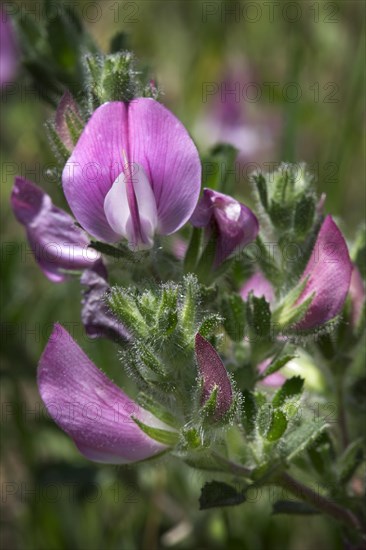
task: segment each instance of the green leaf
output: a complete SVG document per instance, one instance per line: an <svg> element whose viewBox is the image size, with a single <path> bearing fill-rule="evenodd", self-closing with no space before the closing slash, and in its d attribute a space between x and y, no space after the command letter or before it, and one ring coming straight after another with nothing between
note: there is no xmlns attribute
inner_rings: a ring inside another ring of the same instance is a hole
<svg viewBox="0 0 366 550"><path fill-rule="evenodd" d="M293 397L301 395L303 388L304 383L304 379L299 376L295 376L285 381L283 385L276 393L272 400L272 405L276 408L281 406L288 400L293 398Z"/></svg>
<svg viewBox="0 0 366 550"><path fill-rule="evenodd" d="M223 318L217 314L211 314L206 316L199 327L198 331L204 338L209 339L218 329L223 322Z"/></svg>
<svg viewBox="0 0 366 550"><path fill-rule="evenodd" d="M314 196L310 195L305 195L300 198L296 205L294 217L294 230L297 236L302 237L307 235L311 229L314 221L315 207L315 200Z"/></svg>
<svg viewBox="0 0 366 550"><path fill-rule="evenodd" d="M218 386L216 385L215 385L212 390L209 397L208 398L204 403L200 410L200 415L205 419L206 419L210 420L215 418L216 409L217 409Z"/></svg>
<svg viewBox="0 0 366 550"><path fill-rule="evenodd" d="M252 179L256 187L256 190L261 203L265 210L267 210L268 206L268 201L267 184L266 179L263 174L258 172L258 173L253 174Z"/></svg>
<svg viewBox="0 0 366 550"><path fill-rule="evenodd" d="M122 259L128 262L137 264L142 262L147 257L147 253L143 251L141 252L134 252L130 251L127 247L120 244L118 248L114 246L102 242L96 241L90 241L90 247L104 254L112 257L118 259Z"/></svg>
<svg viewBox="0 0 366 550"><path fill-rule="evenodd" d="M278 358L273 360L265 371L258 377L258 381L263 379L272 374L276 372L297 356L293 354L289 354Z"/></svg>
<svg viewBox="0 0 366 550"><path fill-rule="evenodd" d="M328 426L322 419L319 419L314 421L308 420L299 426L295 426L282 438L280 446L278 448L281 456L288 461L291 461L310 446Z"/></svg>
<svg viewBox="0 0 366 550"><path fill-rule="evenodd" d="M163 422L167 425L176 429L179 429L179 423L177 419L168 411L159 404L157 404L153 398L149 395L145 393L140 393L138 397L138 402L141 407L150 412L157 418Z"/></svg>
<svg viewBox="0 0 366 550"><path fill-rule="evenodd" d="M130 292L118 287L113 287L107 298L108 304L112 311L130 332L136 336L143 339L149 336L149 329L139 310L134 298L132 297Z"/></svg>
<svg viewBox="0 0 366 550"><path fill-rule="evenodd" d="M258 430L261 436L265 437L269 431L272 423L273 409L271 403L266 403L260 407L258 413L257 418L257 422Z"/></svg>
<svg viewBox="0 0 366 550"><path fill-rule="evenodd" d="M172 333L176 327L178 322L177 300L178 294L178 287L173 284L166 284L162 290L161 298L158 312L157 317L157 324L158 330L161 335L162 332L166 336Z"/></svg>
<svg viewBox="0 0 366 550"><path fill-rule="evenodd" d="M144 365L156 374L161 377L165 377L164 366L158 358L152 351L143 341L139 340L135 340L134 344L135 346L137 355Z"/></svg>
<svg viewBox="0 0 366 550"><path fill-rule="evenodd" d="M266 435L266 439L272 442L276 441L281 438L283 434L286 430L288 424L286 416L282 410L275 409L272 414L271 422L268 430Z"/></svg>
<svg viewBox="0 0 366 550"><path fill-rule="evenodd" d="M178 432L174 431L170 431L159 428L148 426L135 417L131 416L132 419L139 427L144 433L156 441L163 444L171 447L175 446L178 441L179 437Z"/></svg>
<svg viewBox="0 0 366 550"><path fill-rule="evenodd" d="M243 394L242 409L242 422L245 430L248 435L252 434L255 430L257 413L257 406L255 398L252 392L245 390L241 393Z"/></svg>
<svg viewBox="0 0 366 550"><path fill-rule="evenodd" d="M242 298L236 294L232 294L224 297L221 307L224 318L224 327L227 333L234 342L239 342L244 338L245 322L245 317L246 305Z"/></svg>
<svg viewBox="0 0 366 550"><path fill-rule="evenodd" d="M195 331L196 313L197 306L199 305L200 299L200 293L199 286L196 276L189 274L184 277L183 281L184 291L184 295L182 307L180 310L180 320L183 328L186 332L188 336L193 336Z"/></svg>
<svg viewBox="0 0 366 550"><path fill-rule="evenodd" d="M211 482L207 482L202 488L200 498L199 497L200 510L203 510L218 507L230 506L242 504L245 500L244 492L236 490L234 487L223 482L213 481Z"/></svg>
<svg viewBox="0 0 366 550"><path fill-rule="evenodd" d="M255 335L265 338L269 336L271 328L271 312L269 304L264 297L257 297L252 294L250 294L246 303L246 316L248 323L252 330Z"/></svg>
<svg viewBox="0 0 366 550"><path fill-rule="evenodd" d="M203 232L202 228L193 227L190 241L185 255L184 262L184 272L187 273L194 272L197 263L202 241L203 236Z"/></svg>
<svg viewBox="0 0 366 550"><path fill-rule="evenodd" d="M279 500L273 504L272 514L275 515L283 514L294 515L311 515L320 514L317 510L306 503L302 502L293 501Z"/></svg>
<svg viewBox="0 0 366 550"><path fill-rule="evenodd" d="M365 457L365 438L360 438L355 441L351 443L340 457L337 465L337 469L340 482L343 484L349 481L360 464L364 461Z"/></svg>

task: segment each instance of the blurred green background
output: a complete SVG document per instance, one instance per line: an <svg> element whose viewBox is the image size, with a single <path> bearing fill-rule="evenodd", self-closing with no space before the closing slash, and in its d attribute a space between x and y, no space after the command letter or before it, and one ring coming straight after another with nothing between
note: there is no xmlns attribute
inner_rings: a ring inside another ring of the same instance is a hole
<svg viewBox="0 0 366 550"><path fill-rule="evenodd" d="M23 228L17 224L8 206L14 175L20 174L44 186L59 206L66 207L59 184L45 172L54 163L43 125L54 113L31 87L21 70L15 83L2 92L1 209L3 229L1 294L2 304L2 415L1 419L2 447L1 487L2 493L2 548L11 550L105 549L204 548L277 549L304 550L341 548L340 534L330 520L316 516L304 518L271 517L272 492L253 495L252 500L237 508L198 512L198 498L203 481L211 475L197 473L172 458L137 467L98 466L84 460L67 437L50 421L43 409L36 388L36 365L55 321L61 321L94 360L126 388L129 384L120 368L114 343L87 340L80 323L80 286L77 279L57 286L48 281L37 267L26 244ZM118 30L127 33L127 42L141 63L150 67L163 93L162 100L184 123L205 155L230 96L220 95L224 80L230 76L243 93L236 107L236 121L231 126L243 136L243 165L254 162L264 169L267 163L306 161L315 172L318 190L327 194L326 211L343 218L346 236L351 238L364 217L365 192L364 137L364 25L365 5L363 1L311 2L255 2L153 1L126 2L69 2L78 13L101 49L107 52L111 38ZM33 14L36 22L43 10L40 2L9 2L12 10ZM250 202L250 191L245 167L237 187L238 193ZM247 85L250 81L261 95L255 102ZM205 101L208 88L212 93Z"/></svg>

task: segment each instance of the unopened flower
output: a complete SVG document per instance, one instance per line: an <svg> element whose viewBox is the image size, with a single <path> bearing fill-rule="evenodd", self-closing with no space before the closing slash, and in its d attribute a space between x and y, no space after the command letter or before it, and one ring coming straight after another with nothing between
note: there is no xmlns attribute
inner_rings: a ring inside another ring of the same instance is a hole
<svg viewBox="0 0 366 550"><path fill-rule="evenodd" d="M97 239L113 243L125 238L133 250L152 247L154 234L168 235L178 230L190 217L198 200L201 178L201 167L197 149L184 127L175 116L155 100L148 98L139 98L128 103L114 102L104 104L96 110L84 129L63 171L63 188L70 207L81 226Z"/></svg>
<svg viewBox="0 0 366 550"><path fill-rule="evenodd" d="M95 366L61 325L56 325L40 360L38 371L38 385L41 396L51 417L74 441L79 451L89 459L98 462L121 464L143 460L165 451L168 447L150 438L138 427L133 418L147 425L159 428L164 425L150 413L140 407L120 389L101 371Z"/></svg>
<svg viewBox="0 0 366 550"><path fill-rule="evenodd" d="M254 240L258 234L259 226L257 218L251 210L246 206L228 195L206 188L205 188L202 197L197 206L190 220L193 226L206 228L207 237L210 238L213 232L215 233L216 243L214 263L215 268L219 265L235 251L245 246Z"/></svg>
<svg viewBox="0 0 366 550"><path fill-rule="evenodd" d="M217 388L216 408L214 414L216 420L221 419L229 410L232 404L233 398L233 394L230 380L225 367L217 352L209 342L197 332L195 340L195 350L199 373L203 381L203 390L201 398L201 404L204 405L211 396L212 392Z"/></svg>
<svg viewBox="0 0 366 550"><path fill-rule="evenodd" d="M325 218L321 227L309 261L301 277L300 283L307 279L305 287L294 305L299 306L312 296L314 296L304 316L295 326L300 330L309 330L320 326L337 316L341 311L347 295L350 284L352 269L352 265L345 239L330 215Z"/></svg>
<svg viewBox="0 0 366 550"><path fill-rule="evenodd" d="M95 266L96 262L100 261L100 253L89 248L89 240L86 234L76 226L72 217L64 211L54 206L50 197L39 187L22 177L16 177L11 196L11 205L16 218L26 229L27 237L35 258L45 275L53 282L63 282L67 276L67 271L83 270Z"/></svg>

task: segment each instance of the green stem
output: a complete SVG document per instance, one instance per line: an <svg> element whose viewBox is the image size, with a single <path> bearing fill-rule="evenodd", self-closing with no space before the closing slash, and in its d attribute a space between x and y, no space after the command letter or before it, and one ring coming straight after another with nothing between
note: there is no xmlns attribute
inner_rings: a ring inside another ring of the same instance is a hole
<svg viewBox="0 0 366 550"><path fill-rule="evenodd" d="M362 526L359 520L350 510L343 507L314 491L293 478L288 473L281 473L273 482L291 493L298 498L310 504L315 508L347 526L353 530L362 531Z"/></svg>

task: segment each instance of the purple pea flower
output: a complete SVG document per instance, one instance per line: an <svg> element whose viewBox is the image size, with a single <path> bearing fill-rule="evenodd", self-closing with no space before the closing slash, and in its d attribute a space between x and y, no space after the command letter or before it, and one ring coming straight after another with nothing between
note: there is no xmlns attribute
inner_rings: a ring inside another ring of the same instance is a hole
<svg viewBox="0 0 366 550"><path fill-rule="evenodd" d="M79 451L88 459L98 462L121 464L143 460L163 452L168 448L147 436L134 422L133 417L150 426L167 428L151 414L137 405L102 372L95 366L62 326L57 323L40 360L38 370L38 385L41 397L51 417L74 441Z"/></svg>
<svg viewBox="0 0 366 550"><path fill-rule="evenodd" d="M275 299L275 295L273 287L266 277L261 273L263 272L258 271L251 276L244 284L240 290L240 296L245 302L251 292L254 296L258 298L264 297L269 304L273 303Z"/></svg>
<svg viewBox="0 0 366 550"><path fill-rule="evenodd" d="M46 277L54 282L63 282L67 276L65 271L72 270L83 270L91 267L100 262L100 253L88 247L89 241L85 233L77 227L71 216L64 211L54 206L50 197L40 188L31 182L21 177L16 176L11 197L11 204L15 217L26 229L27 237L35 258Z"/></svg>
<svg viewBox="0 0 366 550"><path fill-rule="evenodd" d="M0 86L3 86L11 82L14 77L18 67L19 58L20 54L18 45L12 22L9 16L3 6L0 6Z"/></svg>
<svg viewBox="0 0 366 550"><path fill-rule="evenodd" d="M309 261L300 279L300 283L308 277L307 284L294 305L300 305L311 296L315 295L304 317L295 325L296 329L309 330L320 326L337 316L341 311L349 290L352 271L352 264L345 239L330 215L325 218L321 227Z"/></svg>
<svg viewBox="0 0 366 550"><path fill-rule="evenodd" d="M217 238L214 262L214 267L217 267L225 260L236 250L242 248L254 240L258 234L259 228L258 220L252 211L248 207L229 196L211 189L205 188L202 197L197 206L190 220L193 226L198 227L205 227L208 239L214 230L216 233Z"/></svg>
<svg viewBox="0 0 366 550"><path fill-rule="evenodd" d="M154 234L168 235L178 230L190 217L197 203L200 190L201 168L198 152L186 130L177 118L163 106L151 98L139 98L128 103L110 102L98 107L84 129L64 169L62 178L65 195L76 220L93 236L104 241L113 243L126 238L132 250L152 247Z"/></svg>
<svg viewBox="0 0 366 550"><path fill-rule="evenodd" d="M195 339L195 350L199 373L203 380L203 392L201 398L201 405L204 405L211 395L215 387L217 388L217 398L215 416L215 420L220 420L229 410L232 404L233 398L231 383L224 365L221 359L216 351L210 343L197 332Z"/></svg>

